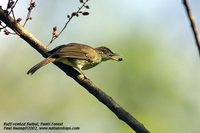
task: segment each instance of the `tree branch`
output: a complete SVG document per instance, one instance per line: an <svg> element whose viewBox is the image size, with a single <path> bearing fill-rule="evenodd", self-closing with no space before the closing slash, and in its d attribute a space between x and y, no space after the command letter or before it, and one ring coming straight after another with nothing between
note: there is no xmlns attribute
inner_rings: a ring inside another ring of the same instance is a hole
<svg viewBox="0 0 200 133"><path fill-rule="evenodd" d="M185 7L187 13L191 26L195 39L196 43L199 53L200 56L200 37L197 26L195 22L195 19L193 15L192 16L192 12L191 9L187 0L183 0L183 3Z"/></svg>
<svg viewBox="0 0 200 133"><path fill-rule="evenodd" d="M143 124L138 121L129 113L125 110L118 104L109 96L95 85L96 84L93 84L91 80L87 78L83 78L79 72L73 68L67 65L57 62L59 63L53 63L62 70L69 76L72 78L82 86L90 93L94 96L101 102L105 105L120 119L130 126L135 132L140 133L150 133L144 126ZM44 57L48 57L48 54L46 53L48 50L46 46L40 41L36 38L28 31L18 23L14 21L14 19L10 16L5 13L1 7L0 9L0 20L3 22L10 28L14 31L24 40L36 50Z"/></svg>

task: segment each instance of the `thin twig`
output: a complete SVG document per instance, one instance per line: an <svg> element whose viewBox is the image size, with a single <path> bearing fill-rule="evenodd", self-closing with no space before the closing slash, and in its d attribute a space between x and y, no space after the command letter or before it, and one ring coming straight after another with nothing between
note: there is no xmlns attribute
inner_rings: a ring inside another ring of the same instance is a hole
<svg viewBox="0 0 200 133"><path fill-rule="evenodd" d="M85 7L86 3L90 0L87 0L83 2L81 7L79 7L77 11L72 13L68 19L68 20L65 24L64 26L59 33L55 36L53 35L48 45L47 44L47 48L53 41L59 37L66 28L67 26L74 16L75 16L80 12L83 7Z"/></svg>
<svg viewBox="0 0 200 133"><path fill-rule="evenodd" d="M29 19L30 21L31 17L30 16L33 9L36 5L35 6L35 2L32 1L34 0L30 0L30 5L29 3L28 11L25 21L23 25L24 28L25 26Z"/></svg>
<svg viewBox="0 0 200 133"><path fill-rule="evenodd" d="M29 9L25 20L25 21L23 25L23 28L25 26L30 17L31 11ZM32 2L32 0L31 0L29 6L29 8Z"/></svg>
<svg viewBox="0 0 200 133"><path fill-rule="evenodd" d="M15 7L18 1L19 0L16 0L13 4L10 9L10 13L9 11L8 15L12 14L14 20L16 21L15 14L14 15L14 10L13 10ZM11 0L8 0L8 4L12 3L11 2ZM7 11L9 9L7 6Z"/></svg>
<svg viewBox="0 0 200 133"><path fill-rule="evenodd" d="M195 19L193 15L192 16L192 11L187 0L183 0L183 3L185 7L187 13L191 26L195 39L196 43L199 53L200 56L200 37L199 32L197 26L195 22Z"/></svg>
<svg viewBox="0 0 200 133"><path fill-rule="evenodd" d="M0 28L0 32L3 28L4 30L7 26L0 25L1 27Z"/></svg>
<svg viewBox="0 0 200 133"><path fill-rule="evenodd" d="M7 15L8 16L11 14L14 20L14 22L17 22L15 17L14 10L15 7L18 1L18 0L15 1L15 2L12 0L8 0L7 5L6 11L5 9L4 11ZM9 34L15 35L18 33L16 32L11 32L6 28L9 26L5 25L4 27L1 23L0 26L1 26L3 27L0 27L0 32L3 28L5 30L3 31L5 34L6 35L11 35Z"/></svg>

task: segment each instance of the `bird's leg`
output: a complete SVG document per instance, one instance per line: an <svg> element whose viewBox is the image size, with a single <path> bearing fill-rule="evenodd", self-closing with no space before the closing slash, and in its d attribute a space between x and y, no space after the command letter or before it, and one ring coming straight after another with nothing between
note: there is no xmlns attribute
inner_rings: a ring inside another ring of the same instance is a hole
<svg viewBox="0 0 200 133"><path fill-rule="evenodd" d="M82 69L80 68L78 68L79 71L83 77L82 78L88 79L86 75L84 74Z"/></svg>

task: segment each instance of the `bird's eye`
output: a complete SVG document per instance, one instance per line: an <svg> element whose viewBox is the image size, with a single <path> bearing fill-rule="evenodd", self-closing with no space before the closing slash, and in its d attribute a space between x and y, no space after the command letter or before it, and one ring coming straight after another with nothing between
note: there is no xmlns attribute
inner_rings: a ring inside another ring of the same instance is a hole
<svg viewBox="0 0 200 133"><path fill-rule="evenodd" d="M118 61L122 61L123 59L124 58L119 58Z"/></svg>

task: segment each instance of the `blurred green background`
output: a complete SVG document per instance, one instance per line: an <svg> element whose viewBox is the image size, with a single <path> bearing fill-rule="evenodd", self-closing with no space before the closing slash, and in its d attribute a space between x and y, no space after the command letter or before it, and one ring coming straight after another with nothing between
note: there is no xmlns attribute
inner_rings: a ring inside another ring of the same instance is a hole
<svg viewBox="0 0 200 133"><path fill-rule="evenodd" d="M85 72L88 77L90 77L95 84L112 97L123 107L140 121L153 133L196 133L200 132L199 122L200 118L200 63L198 53L191 30L186 13L181 0L154 0L150 1L140 0L128 0L120 1L112 0L106 1L92 0L88 3L90 7L90 16L84 17L74 18L60 38L55 41L49 48L53 48L59 45L71 42L76 42L88 44L94 47L103 45L108 47L119 53L124 58L124 62L105 62L94 68ZM94 133L131 133L132 131L125 123L121 121L108 109L72 79L68 77L61 71L52 64L47 65L32 76L26 75L28 69L43 59L40 55L25 42L17 36L6 36L1 32L0 59L1 64L0 75L0 132L10 132L2 130L3 122L63 122L67 126L79 126L80 130L67 132ZM60 0L60 2L35 0L37 5L32 14L33 20L27 24L26 28L44 43L48 43L51 37L52 27L57 25L59 30L65 23L67 14L77 9L80 4L78 0ZM15 10L17 17L25 18L29 1L27 0L20 0ZM190 3L199 26L200 24L200 15L199 11L200 1L196 0L191 0ZM0 1L0 5L5 6L6 1Z"/></svg>

